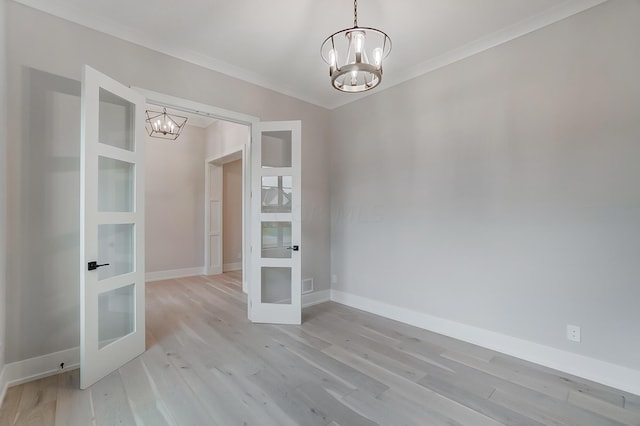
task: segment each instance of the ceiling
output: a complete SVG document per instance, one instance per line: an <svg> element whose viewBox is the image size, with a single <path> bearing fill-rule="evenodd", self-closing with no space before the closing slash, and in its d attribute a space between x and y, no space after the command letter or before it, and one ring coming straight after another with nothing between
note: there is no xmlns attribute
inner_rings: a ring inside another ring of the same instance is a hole
<svg viewBox="0 0 640 426"><path fill-rule="evenodd" d="M320 45L329 34L353 26L353 3L348 0L27 0L14 0L21 3L115 36L330 109L340 106L370 94L344 94L331 87L327 67L319 56ZM379 91L535 30L599 4L607 0L360 0L358 4L358 24L384 30L391 38L394 47L384 64L383 83L374 92Z"/></svg>

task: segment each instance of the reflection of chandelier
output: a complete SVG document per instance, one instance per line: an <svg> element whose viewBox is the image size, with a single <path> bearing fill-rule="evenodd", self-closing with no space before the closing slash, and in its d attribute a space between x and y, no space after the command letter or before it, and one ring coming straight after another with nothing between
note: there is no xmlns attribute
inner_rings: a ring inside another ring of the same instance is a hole
<svg viewBox="0 0 640 426"><path fill-rule="evenodd" d="M357 22L357 0L354 0L354 27L337 32L327 38L322 44L321 53L323 59L330 67L330 74L333 87L340 91L354 93L366 91L376 87L382 80L382 62L389 54L391 50L391 39L383 32L374 28L358 27Z"/></svg>
<svg viewBox="0 0 640 426"><path fill-rule="evenodd" d="M147 110L146 113L147 118L145 128L147 129L149 136L166 139L175 140L180 134L187 121L186 117L168 114L165 107L162 112Z"/></svg>

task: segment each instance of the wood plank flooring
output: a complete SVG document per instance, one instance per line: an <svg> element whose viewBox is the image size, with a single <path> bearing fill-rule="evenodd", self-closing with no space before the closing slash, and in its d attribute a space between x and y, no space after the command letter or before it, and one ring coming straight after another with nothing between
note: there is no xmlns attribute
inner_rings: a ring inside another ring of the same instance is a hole
<svg viewBox="0 0 640 426"><path fill-rule="evenodd" d="M639 397L410 326L330 302L303 310L303 326L253 325L246 320L246 299L240 290L241 274L228 273L213 277L197 277L156 282L147 284L147 352L88 389L80 392L78 370L9 388L0 412L0 425L323 425L545 425L640 425L640 401Z"/></svg>

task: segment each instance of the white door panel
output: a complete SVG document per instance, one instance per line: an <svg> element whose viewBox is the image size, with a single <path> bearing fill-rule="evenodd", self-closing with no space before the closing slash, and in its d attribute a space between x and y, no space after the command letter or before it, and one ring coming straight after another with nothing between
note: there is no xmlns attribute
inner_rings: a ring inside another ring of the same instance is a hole
<svg viewBox="0 0 640 426"><path fill-rule="evenodd" d="M251 171L252 187L251 208L252 216L251 281L249 311L249 317L253 322L266 323L301 324L301 163L301 121L289 121L287 122L266 122L254 123L252 127L252 164Z"/></svg>
<svg viewBox="0 0 640 426"><path fill-rule="evenodd" d="M81 388L84 389L145 351L144 214L144 97L132 90L89 67L85 66L82 83L81 174L81 248L80 252L81 284Z"/></svg>

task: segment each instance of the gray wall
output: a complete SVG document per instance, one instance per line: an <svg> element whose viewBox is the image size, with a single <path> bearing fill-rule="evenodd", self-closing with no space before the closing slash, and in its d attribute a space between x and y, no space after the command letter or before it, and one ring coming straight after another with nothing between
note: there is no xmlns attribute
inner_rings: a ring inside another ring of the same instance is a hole
<svg viewBox="0 0 640 426"><path fill-rule="evenodd" d="M332 269L339 280L334 289L640 370L640 308L640 90L640 1L615 0L490 50L333 111L331 147ZM565 339L566 324L581 325L583 341L578 345Z"/></svg>
<svg viewBox="0 0 640 426"><path fill-rule="evenodd" d="M25 359L21 353L40 355L77 346L79 338L79 241L79 144L80 85L78 81L29 68L13 68L10 50L9 67L9 102L12 106L8 122L7 173L8 188L7 267L7 362Z"/></svg>
<svg viewBox="0 0 640 426"><path fill-rule="evenodd" d="M79 142L78 111L67 115L77 104L82 65L86 63L124 83L259 117L264 120L303 120L303 201L305 208L302 227L304 240L303 275L314 277L318 290L329 289L329 220L327 131L329 115L328 111L297 100L120 40L11 2L7 5L8 97L11 107L8 123L8 231L7 332L7 361L13 362L77 346L79 341L78 318L79 307L78 268Z"/></svg>
<svg viewBox="0 0 640 426"><path fill-rule="evenodd" d="M205 146L204 129L187 125L176 141L147 137L145 165L145 231L146 247L145 252L146 272L152 272L201 267L204 263L204 238Z"/></svg>
<svg viewBox="0 0 640 426"><path fill-rule="evenodd" d="M5 308L6 268L6 175L6 139L7 135L6 130L6 64L5 31L6 22L5 15L5 0L0 0L0 373L4 367L5 353Z"/></svg>

